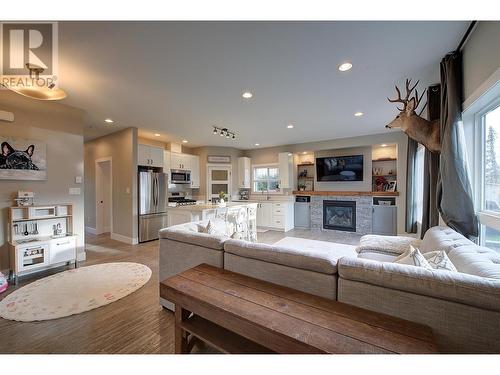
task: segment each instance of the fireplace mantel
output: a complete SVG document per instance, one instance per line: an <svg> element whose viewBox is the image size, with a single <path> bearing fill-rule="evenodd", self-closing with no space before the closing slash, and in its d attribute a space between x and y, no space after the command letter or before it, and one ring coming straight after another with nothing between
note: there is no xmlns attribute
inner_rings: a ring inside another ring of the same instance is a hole
<svg viewBox="0 0 500 375"><path fill-rule="evenodd" d="M295 195L318 196L399 196L399 192L390 192L384 191L380 192L360 191L294 191L293 194Z"/></svg>

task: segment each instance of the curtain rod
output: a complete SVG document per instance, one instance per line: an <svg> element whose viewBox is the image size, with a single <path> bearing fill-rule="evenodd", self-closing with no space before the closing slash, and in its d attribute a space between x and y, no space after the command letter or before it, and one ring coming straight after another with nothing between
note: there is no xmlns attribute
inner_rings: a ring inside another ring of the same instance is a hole
<svg viewBox="0 0 500 375"><path fill-rule="evenodd" d="M460 51L466 42L471 33L477 22L478 21L471 21L467 30L461 40L457 48L456 47L456 51Z"/></svg>

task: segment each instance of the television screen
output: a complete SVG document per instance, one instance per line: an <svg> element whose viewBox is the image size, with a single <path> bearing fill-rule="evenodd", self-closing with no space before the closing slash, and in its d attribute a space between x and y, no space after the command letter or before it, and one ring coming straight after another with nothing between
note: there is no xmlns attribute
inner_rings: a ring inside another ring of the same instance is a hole
<svg viewBox="0 0 500 375"><path fill-rule="evenodd" d="M351 156L343 156L331 157L317 158L316 161L317 181L321 182L332 181L363 181L363 155L355 155Z"/></svg>

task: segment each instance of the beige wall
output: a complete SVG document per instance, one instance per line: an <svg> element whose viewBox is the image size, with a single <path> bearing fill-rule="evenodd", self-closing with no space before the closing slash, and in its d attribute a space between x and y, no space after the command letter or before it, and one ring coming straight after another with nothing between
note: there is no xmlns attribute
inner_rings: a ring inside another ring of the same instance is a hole
<svg viewBox="0 0 500 375"><path fill-rule="evenodd" d="M246 150L243 155L252 158L252 164L278 163L278 153L285 152L301 153L305 151L318 155L324 152L330 153L334 150L344 149L340 153L344 153L346 149L367 151L373 145L388 144L395 145L397 150L397 188L400 194L397 199L398 233L405 233L405 207L406 185L406 165L407 143L407 137L402 131L396 131L372 135L306 143L251 150ZM365 180L366 186L363 185L359 190L371 190L367 187L371 180L371 154L366 154L365 159L370 160L369 166L365 165ZM335 190L331 186L324 190ZM338 188L341 190L349 190L346 188ZM317 184L315 189L318 189Z"/></svg>
<svg viewBox="0 0 500 375"><path fill-rule="evenodd" d="M12 123L0 122L0 137L32 139L47 143L47 180L41 181L28 181L0 180L0 270L8 270L8 249L6 245L7 217L7 208L13 205L18 190L27 189L35 192L36 204L70 203L74 205L74 231L78 238L79 251L84 252L84 185L75 183L75 177L83 175L83 111L55 102L48 102L28 99L14 93L1 90L0 95L0 109L13 112L16 120ZM68 188L81 188L81 195L69 195Z"/></svg>
<svg viewBox="0 0 500 375"><path fill-rule="evenodd" d="M500 67L500 22L496 21L480 21L466 43L463 49L464 81L464 99L466 99L492 74Z"/></svg>
<svg viewBox="0 0 500 375"><path fill-rule="evenodd" d="M224 156L231 156L232 176L232 196L236 196L238 192L238 157L243 156L243 151L229 147L200 147L192 150L192 153L200 157L200 189L193 191L193 194L198 194L198 199L206 199L207 165L207 158L209 155Z"/></svg>
<svg viewBox="0 0 500 375"><path fill-rule="evenodd" d="M137 240L138 236L137 193L137 128L129 128L88 142L84 144L85 156L85 225L90 228L96 229L96 211L95 172L95 160L103 158L112 157L112 163L112 234L116 239L133 242Z"/></svg>

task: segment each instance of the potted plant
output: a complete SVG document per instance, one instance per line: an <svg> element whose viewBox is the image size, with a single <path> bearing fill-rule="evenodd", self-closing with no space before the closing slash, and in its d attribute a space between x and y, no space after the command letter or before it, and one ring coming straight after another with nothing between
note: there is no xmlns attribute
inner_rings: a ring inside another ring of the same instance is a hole
<svg viewBox="0 0 500 375"><path fill-rule="evenodd" d="M219 194L219 206L224 207L226 206L226 194L222 191L220 191Z"/></svg>
<svg viewBox="0 0 500 375"><path fill-rule="evenodd" d="M307 186L306 185L305 183L299 183L298 186L299 191L305 191Z"/></svg>

